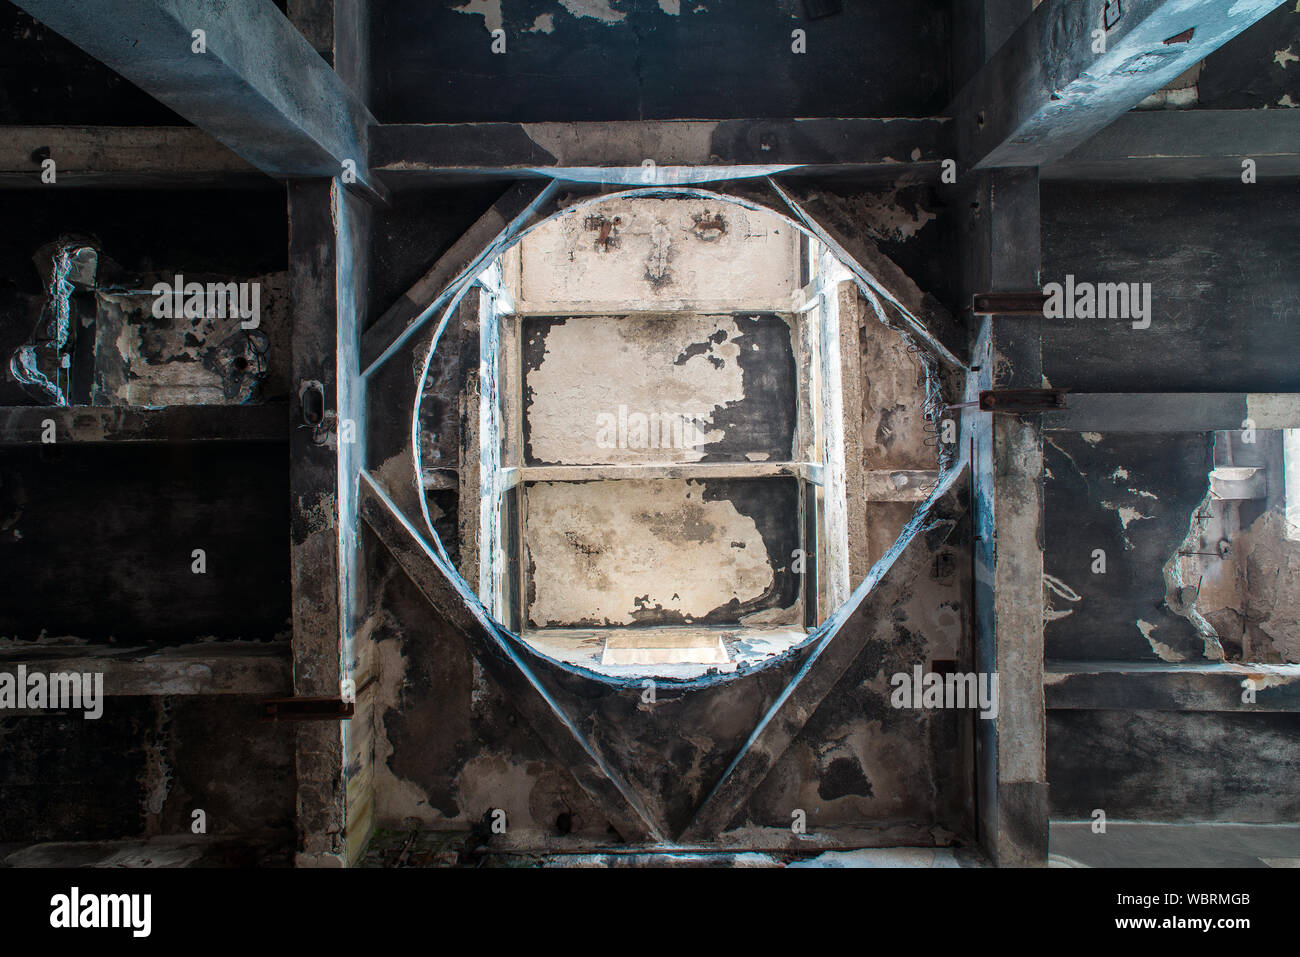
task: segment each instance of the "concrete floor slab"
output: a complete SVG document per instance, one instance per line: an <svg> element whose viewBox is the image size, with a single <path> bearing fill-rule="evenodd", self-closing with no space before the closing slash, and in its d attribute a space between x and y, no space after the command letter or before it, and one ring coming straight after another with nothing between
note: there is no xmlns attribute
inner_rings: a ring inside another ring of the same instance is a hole
<svg viewBox="0 0 1300 957"><path fill-rule="evenodd" d="M1155 867L1263 867L1296 866L1293 862L1300 857L1300 825L1273 825L1214 823L1173 824L1133 822L1107 822L1105 833L1093 833L1091 822L1053 822L1050 829L1049 847L1053 866L1111 867L1128 868Z"/></svg>

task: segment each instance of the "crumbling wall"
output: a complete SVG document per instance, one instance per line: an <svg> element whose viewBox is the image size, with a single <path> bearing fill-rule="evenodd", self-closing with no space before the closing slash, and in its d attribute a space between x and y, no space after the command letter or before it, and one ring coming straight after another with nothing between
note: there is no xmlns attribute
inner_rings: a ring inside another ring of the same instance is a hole
<svg viewBox="0 0 1300 957"><path fill-rule="evenodd" d="M960 554L969 544L969 532L950 535L917 559L924 573L897 586L901 594L860 627L869 628L868 650L850 667L752 799L740 802L714 837L723 845L786 847L803 840L790 829L792 809L805 809L818 846L864 843L954 843L971 836L972 712L906 711L892 707L890 677L914 668L974 671L966 638L965 601L971 587ZM377 825L382 828L427 827L475 830L476 839L504 848L571 848L618 841L605 812L562 770L465 649L465 640L434 614L378 541L368 541L379 686L375 732ZM727 675L656 679L652 701L639 681L603 679L520 650L534 675L599 757L623 780L665 835L684 828L762 719L810 656L813 642L786 655ZM624 277L630 289L655 289L650 261L666 262L673 281L710 274L686 270L673 254L654 261L653 230L620 232L603 204L582 210L563 255L613 263L621 255L638 267ZM868 329L879 380L868 384L874 433L894 382L889 363L906 363L897 381L902 395L928 401L930 384L907 343L882 325L880 345ZM580 335L576 344L592 357L585 363L546 349L557 325L531 337L524 316L522 350L534 349L531 367L564 366L557 394L569 402L600 377L607 356ZM890 454L863 461L900 472L938 466L932 432L919 420L900 421L896 418L882 433ZM673 362L728 362L732 336L677 336L666 326L657 340ZM675 535L719 536L743 542L716 522L678 521L678 510L647 504L642 511ZM531 301L518 252L501 259L515 307L526 310ZM849 341L854 358L861 359L863 325L879 320L863 309L854 289ZM712 249L711 227L694 236L688 222L669 247ZM572 447L581 417L562 401L557 435ZM586 316L625 317L599 298L570 301ZM589 493L582 504L594 506L593 526L620 526L614 512ZM791 270L789 286L772 297L774 314L798 307L789 294L804 281ZM372 385L411 374L401 360L372 378ZM496 836L487 825L493 809L507 809L507 832ZM782 378L768 376L741 401L767 396ZM897 503L898 532L924 496ZM599 563L600 535L588 535L583 556ZM675 476L660 480L688 490L706 482ZM382 472L401 458L388 451L374 459ZM377 426L392 433L387 449L397 448L401 423ZM618 361L638 374L636 348ZM595 297L595 276L588 272L580 292ZM721 261L728 282L740 271ZM714 224L717 204L710 202L706 221ZM534 448L533 462L553 462ZM591 319L566 319L575 328Z"/></svg>
<svg viewBox="0 0 1300 957"><path fill-rule="evenodd" d="M287 864L294 837L293 726L260 721L259 696L110 697L104 701L102 716L89 721L78 712L26 714L0 718L0 843L24 844L49 841L116 841L133 838L194 837L195 810L204 811L204 826L214 842L230 841L228 863Z"/></svg>
<svg viewBox="0 0 1300 957"><path fill-rule="evenodd" d="M287 639L289 614L288 567L285 533L289 520L289 491L283 448L273 443L200 444L173 446L104 443L96 445L52 445L5 450L0 466L0 563L18 573L0 576L0 637L11 643L161 648L203 640L241 639L259 641ZM196 571L195 549L203 550L202 571Z"/></svg>

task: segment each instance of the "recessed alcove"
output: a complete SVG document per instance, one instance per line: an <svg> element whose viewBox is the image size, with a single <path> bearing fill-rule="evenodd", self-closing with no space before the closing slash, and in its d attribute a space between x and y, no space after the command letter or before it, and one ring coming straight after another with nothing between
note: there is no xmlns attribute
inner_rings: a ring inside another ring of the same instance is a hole
<svg viewBox="0 0 1300 957"><path fill-rule="evenodd" d="M874 470L854 436L846 448L845 422L861 422L872 397L864 382L864 353L912 366L913 386L891 397L884 416L924 418L924 371L901 337L875 319L848 269L821 243L776 213L695 191L678 195L622 196L573 208L531 230L487 265L447 314L429 362L420 403L420 461L428 518L454 565L495 618L546 656L606 675L693 676L742 671L799 645L838 608L902 526L933 480L938 455L919 432L910 440L929 461L910 461L908 469ZM869 530L860 513L874 497L885 531ZM880 350L882 334L896 349Z"/></svg>

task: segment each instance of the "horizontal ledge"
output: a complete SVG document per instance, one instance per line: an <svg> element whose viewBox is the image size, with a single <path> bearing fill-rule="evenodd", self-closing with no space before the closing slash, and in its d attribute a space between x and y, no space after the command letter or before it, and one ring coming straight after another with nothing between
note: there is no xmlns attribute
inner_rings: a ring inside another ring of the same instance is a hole
<svg viewBox="0 0 1300 957"><path fill-rule="evenodd" d="M1255 160L1255 177L1262 179L1300 176L1300 111L1282 109L1211 110L1206 109L1130 111L1058 161L1039 169L1044 181L1128 181L1135 182L1209 180L1242 181L1242 159Z"/></svg>
<svg viewBox="0 0 1300 957"><path fill-rule="evenodd" d="M99 654L93 644L57 647L8 641L0 651L0 674L17 675L20 664L26 672L103 674L103 693L107 696L216 695L274 695L290 693L292 683L290 642L221 641L201 642L153 651L142 648L107 647Z"/></svg>
<svg viewBox="0 0 1300 957"><path fill-rule="evenodd" d="M194 187L272 186L276 182L200 129L191 127L7 126L0 138L0 188L39 188L56 189L60 186L157 188L162 187ZM47 158L54 161L52 184L42 180Z"/></svg>
<svg viewBox="0 0 1300 957"><path fill-rule="evenodd" d="M1248 421L1258 430L1300 428L1300 393L1070 393L1066 394L1066 408L1042 413L1042 426L1046 430L1088 432L1200 432L1242 430Z"/></svg>
<svg viewBox="0 0 1300 957"><path fill-rule="evenodd" d="M1300 664L1269 664L1212 662L1048 661L1045 666L1044 687L1047 710L1079 710L1300 712Z"/></svg>
<svg viewBox="0 0 1300 957"><path fill-rule="evenodd" d="M807 478L820 468L810 463L785 462L714 462L704 463L625 465L534 466L502 469L506 489L522 483L549 482L579 482L617 480L706 479L755 478L789 476Z"/></svg>
<svg viewBox="0 0 1300 957"><path fill-rule="evenodd" d="M502 469L505 489L513 488L521 483L626 480L757 478L787 476L797 477L812 485L823 485L825 468L817 463L797 462L735 462L727 463L515 467ZM926 499L939 480L938 471L895 469L869 470L864 473L866 500L870 502L920 502ZM455 469L436 468L423 470L424 489L448 489L460 487Z"/></svg>
<svg viewBox="0 0 1300 957"><path fill-rule="evenodd" d="M919 503L925 501L940 481L940 473L936 470L919 470L894 469L890 470L869 470L864 473L866 498L868 502L912 502Z"/></svg>
<svg viewBox="0 0 1300 957"><path fill-rule="evenodd" d="M0 446L115 443L252 442L289 441L288 408L283 402L259 405L176 405L157 408L113 406L0 407Z"/></svg>
<svg viewBox="0 0 1300 957"><path fill-rule="evenodd" d="M601 180L650 185L691 181L691 169L704 168L713 179L720 173L738 176L768 175L799 167L904 167L939 163L950 155L947 118L926 118L669 120L649 121L425 124L385 124L370 128L372 170L387 174L420 173L532 173L579 181L591 179L591 170L604 170Z"/></svg>

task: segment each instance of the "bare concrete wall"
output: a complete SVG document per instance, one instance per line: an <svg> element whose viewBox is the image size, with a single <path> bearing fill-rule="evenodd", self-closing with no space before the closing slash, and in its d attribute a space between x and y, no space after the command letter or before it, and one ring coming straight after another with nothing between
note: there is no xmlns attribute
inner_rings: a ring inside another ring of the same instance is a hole
<svg viewBox="0 0 1300 957"><path fill-rule="evenodd" d="M612 201L573 210L533 230L519 246L519 255L507 261L506 284L522 313L544 311L552 315L619 312L631 301L641 301L641 310L723 312L741 304L748 309L778 311L787 309L798 284L797 263L798 231L777 216L731 204L700 200L638 198Z"/></svg>
<svg viewBox="0 0 1300 957"><path fill-rule="evenodd" d="M770 313L718 315L676 314L573 318L533 318L524 320L524 431L528 464L645 464L705 461L791 461L797 400L789 321Z"/></svg>
<svg viewBox="0 0 1300 957"><path fill-rule="evenodd" d="M261 721L258 696L170 696L107 698L101 718L87 721L80 714L12 716L0 721L0 842L119 840L132 837L193 836L194 810L205 811L207 833L219 839L248 838L260 848L247 863L288 863L294 831L293 727Z"/></svg>
<svg viewBox="0 0 1300 957"><path fill-rule="evenodd" d="M668 623L736 624L747 615L770 609L786 609L789 622L797 616L798 581L790 559L800 540L795 481L788 479L648 480L533 484L527 489L526 540L527 619L535 628Z"/></svg>

